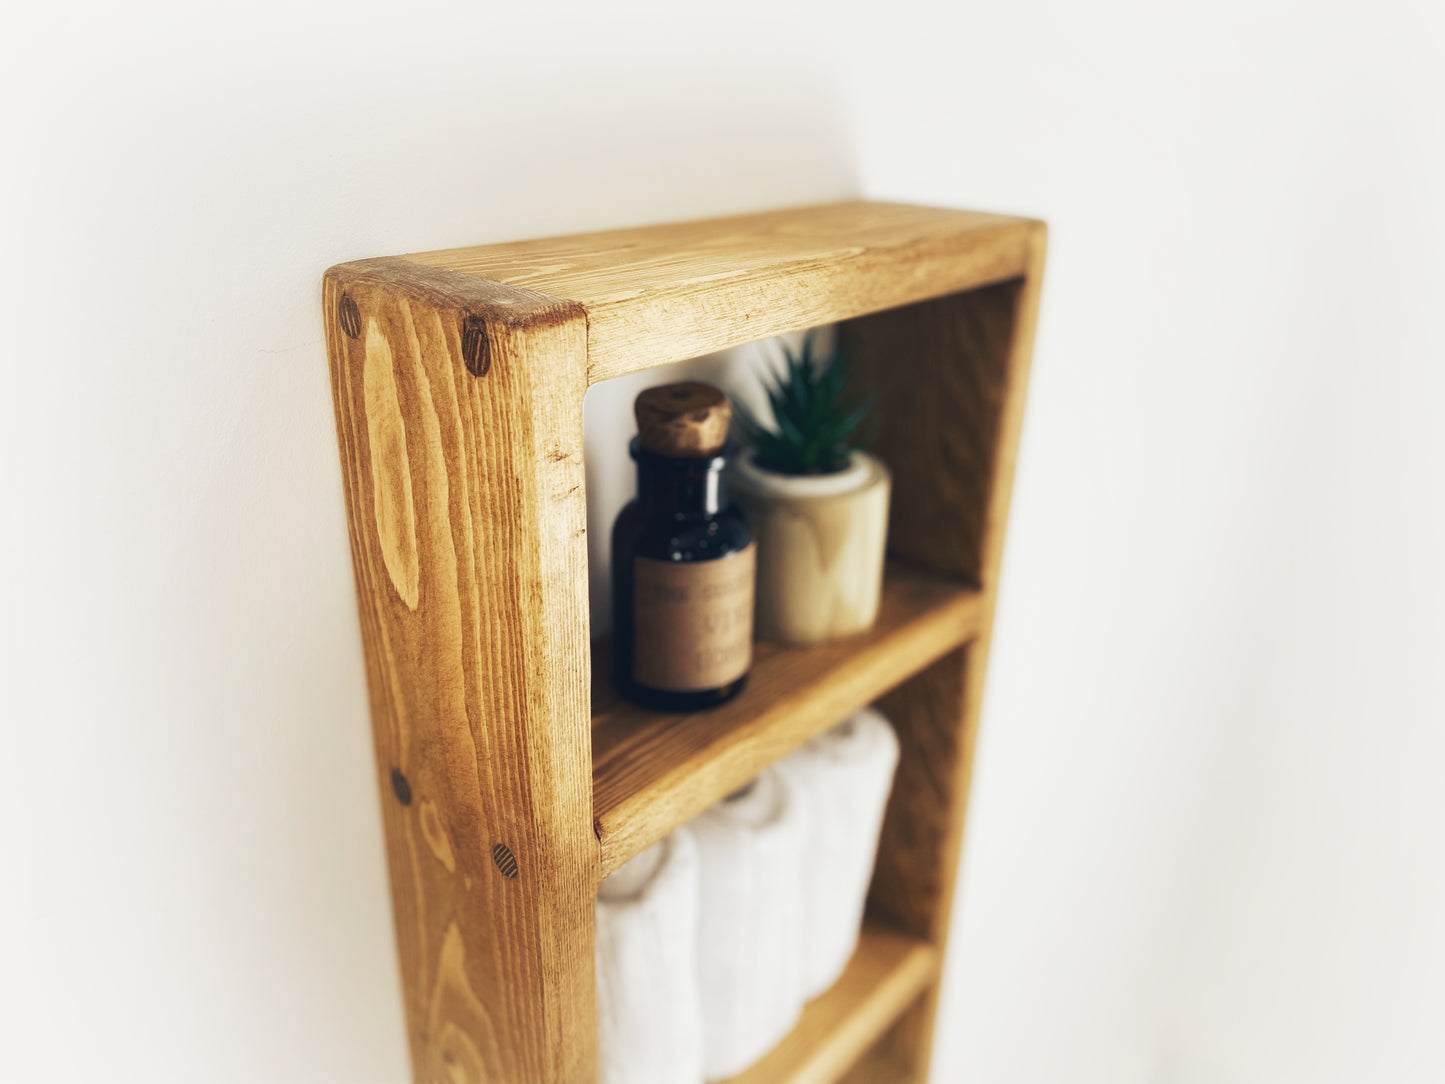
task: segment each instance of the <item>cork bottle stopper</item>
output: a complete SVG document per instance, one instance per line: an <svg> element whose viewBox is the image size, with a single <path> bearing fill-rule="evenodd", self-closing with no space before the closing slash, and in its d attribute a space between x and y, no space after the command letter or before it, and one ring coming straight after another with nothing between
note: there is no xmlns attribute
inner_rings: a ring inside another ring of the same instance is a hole
<svg viewBox="0 0 1445 1084"><path fill-rule="evenodd" d="M637 397L634 407L641 446L652 453L673 457L706 458L717 455L726 444L731 418L731 406L725 395L717 388L701 382L685 382L648 388Z"/></svg>

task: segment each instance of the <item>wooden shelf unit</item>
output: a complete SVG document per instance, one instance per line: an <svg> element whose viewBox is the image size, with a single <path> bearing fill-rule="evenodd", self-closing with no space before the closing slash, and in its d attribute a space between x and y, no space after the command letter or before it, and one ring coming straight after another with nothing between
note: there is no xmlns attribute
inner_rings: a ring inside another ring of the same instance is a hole
<svg viewBox="0 0 1445 1084"><path fill-rule="evenodd" d="M739 1080L819 1084L876 1069L900 1081L925 1080L1012 477L1042 272L1046 232L1038 221L969 212L857 201L722 219L361 261L326 272L324 311L414 1079L418 1081L585 1084L596 1079L593 900L604 873L856 706L876 699L899 732L901 755L869 901L869 926L850 970L767 1059ZM878 400L878 452L894 471L886 606L875 631L848 641L804 650L762 645L747 693L705 717L654 716L617 703L594 672L588 625L582 398L591 382L833 321L855 360L855 376Z"/></svg>

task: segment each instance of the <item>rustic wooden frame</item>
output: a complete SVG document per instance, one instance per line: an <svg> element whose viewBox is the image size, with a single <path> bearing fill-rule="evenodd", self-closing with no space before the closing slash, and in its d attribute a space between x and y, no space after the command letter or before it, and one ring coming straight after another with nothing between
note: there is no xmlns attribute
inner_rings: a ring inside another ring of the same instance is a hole
<svg viewBox="0 0 1445 1084"><path fill-rule="evenodd" d="M811 1004L792 1036L739 1081L925 1080L941 955L944 950L1046 242L1042 223L1002 216L858 201L756 215L340 264L324 276L324 311L414 1076L417 1081L583 1084L596 1078L592 903L602 875L854 707L881 697L904 748L858 957L835 989ZM855 640L802 651L762 645L750 691L722 712L693 718L642 713L591 687L581 401L589 383L791 330L834 322L858 361L858 378L880 396L880 451L895 473L887 596L879 629Z"/></svg>

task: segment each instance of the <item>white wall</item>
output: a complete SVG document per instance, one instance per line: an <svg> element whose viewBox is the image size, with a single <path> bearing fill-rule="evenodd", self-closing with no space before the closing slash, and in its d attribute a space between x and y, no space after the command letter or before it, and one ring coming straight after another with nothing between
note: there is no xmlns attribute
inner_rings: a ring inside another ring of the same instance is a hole
<svg viewBox="0 0 1445 1084"><path fill-rule="evenodd" d="M1053 224L1034 392L1026 425L947 1004L952 1027L938 1049L946 1080L1229 1082L1441 1081L1445 1068L1445 790L1435 780L1445 754L1444 432L1445 340L1437 312L1445 285L1445 85L1440 66L1445 30L1439 5L1232 4L1199 6L1058 3L959 15L956 34L874 39L880 76L858 90L861 181L869 192L1039 208Z"/></svg>
<svg viewBox="0 0 1445 1084"><path fill-rule="evenodd" d="M1445 626L1441 330L1434 311L1445 284L1443 25L1432 5L1227 1L1194 10L1122 1L945 5L557 5L253 3L232 11L146 0L128 5L31 5L0 24L0 319L5 698L0 779L0 1080L396 1082L406 1064L318 302L323 267L363 256L833 198L853 192L1032 213L1052 221L1052 251L934 1079L985 1084L1424 1081L1445 1078L1445 792L1433 779L1445 753Z"/></svg>

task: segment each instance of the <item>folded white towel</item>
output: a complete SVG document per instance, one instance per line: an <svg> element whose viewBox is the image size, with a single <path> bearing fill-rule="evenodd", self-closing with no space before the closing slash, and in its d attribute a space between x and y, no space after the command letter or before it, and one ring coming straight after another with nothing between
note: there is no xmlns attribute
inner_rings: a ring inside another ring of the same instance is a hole
<svg viewBox="0 0 1445 1084"><path fill-rule="evenodd" d="M687 828L678 828L668 838L640 853L601 884L596 905L596 947L599 1035L599 1079L602 1084L700 1084L703 1079L703 1045L697 971L699 866L695 840Z"/></svg>
<svg viewBox="0 0 1445 1084"><path fill-rule="evenodd" d="M793 782L808 811L809 833L803 868L803 937L801 942L805 996L812 999L827 990L841 975L856 948L886 805L899 755L898 738L885 718L874 709L865 708L788 756L778 766Z"/></svg>
<svg viewBox="0 0 1445 1084"><path fill-rule="evenodd" d="M802 916L802 871L807 834L805 810L791 781L771 768L749 786L707 810L692 822L700 857L699 966L704 1038L704 1069L708 1081L728 1077L743 1071L784 1037L796 1022L804 1002L799 946Z"/></svg>

